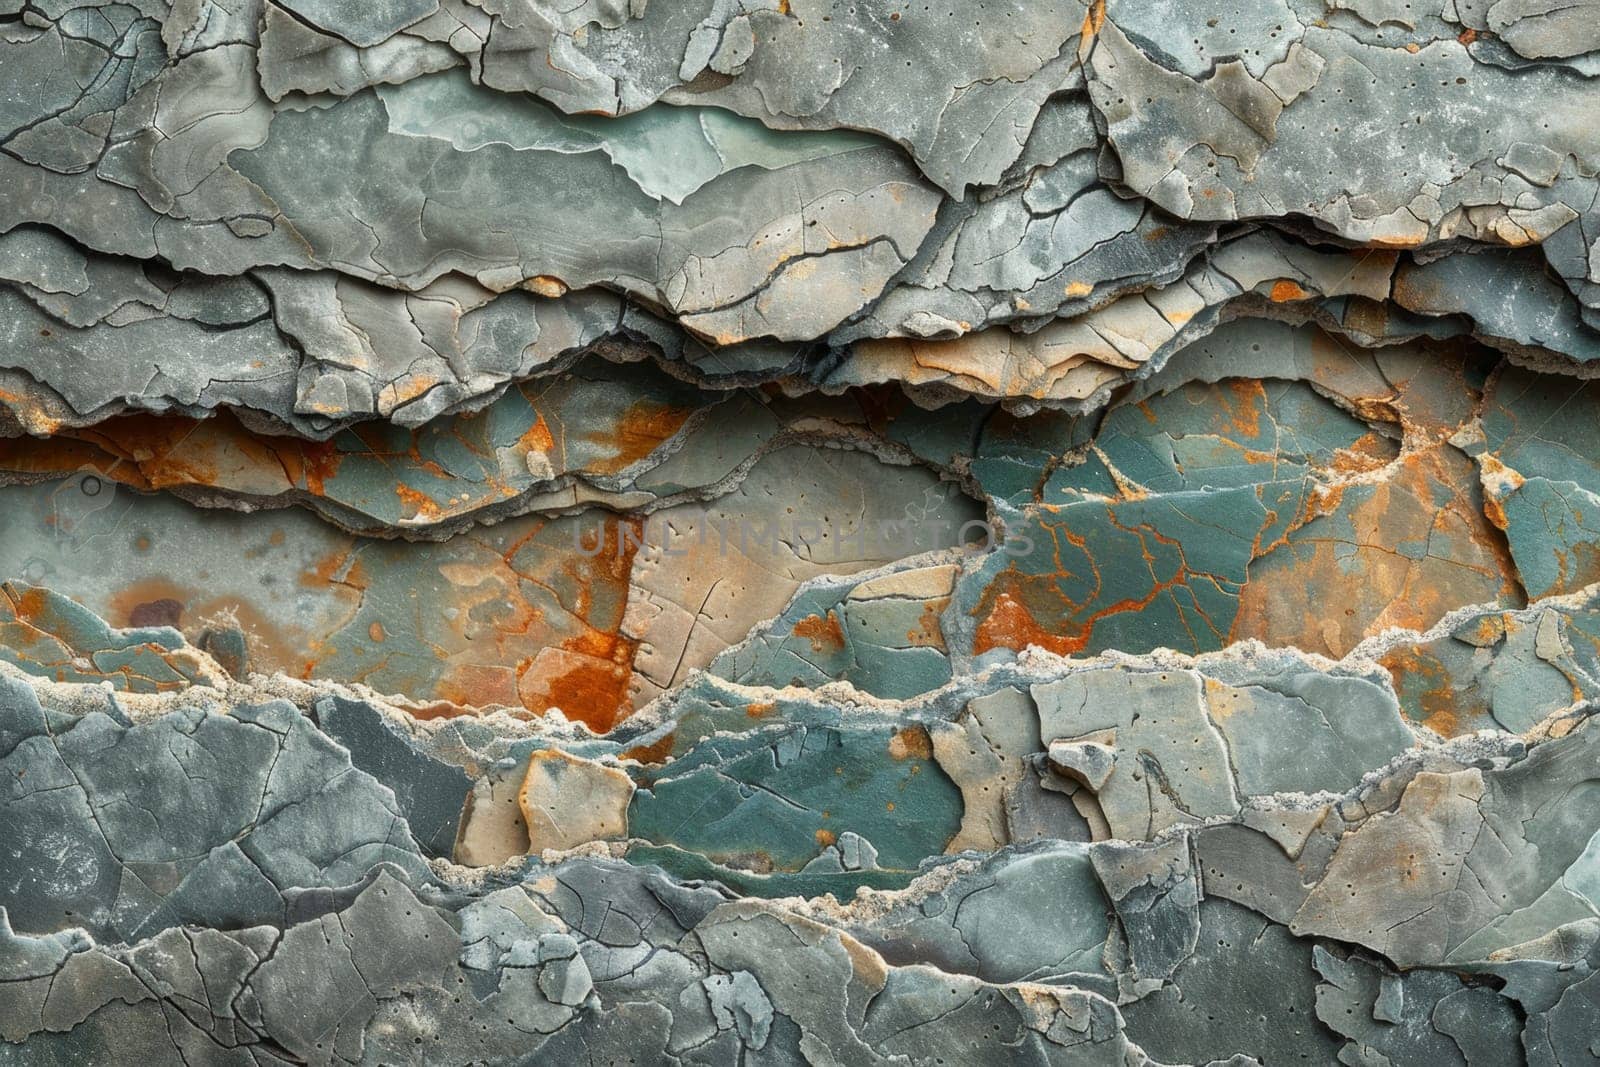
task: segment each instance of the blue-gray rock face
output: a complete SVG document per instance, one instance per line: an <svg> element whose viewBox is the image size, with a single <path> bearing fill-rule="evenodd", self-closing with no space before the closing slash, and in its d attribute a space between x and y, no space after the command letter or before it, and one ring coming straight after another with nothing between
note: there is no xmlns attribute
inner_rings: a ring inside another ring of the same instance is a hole
<svg viewBox="0 0 1600 1067"><path fill-rule="evenodd" d="M1216 6L1125 0L676 0L55 0L0 4L0 1064L570 1063L1580 1065L1600 1054L1600 4L1272 0Z"/></svg>

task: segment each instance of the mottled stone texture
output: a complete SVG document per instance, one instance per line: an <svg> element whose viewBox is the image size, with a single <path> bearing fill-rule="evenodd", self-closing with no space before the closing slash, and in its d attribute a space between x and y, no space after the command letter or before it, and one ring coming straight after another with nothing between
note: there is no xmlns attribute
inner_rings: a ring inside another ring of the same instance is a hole
<svg viewBox="0 0 1600 1067"><path fill-rule="evenodd" d="M1600 210L1600 3L1527 0L943 0L0 0L0 1064L1138 1064L1568 1067L1600 1061Z"/></svg>

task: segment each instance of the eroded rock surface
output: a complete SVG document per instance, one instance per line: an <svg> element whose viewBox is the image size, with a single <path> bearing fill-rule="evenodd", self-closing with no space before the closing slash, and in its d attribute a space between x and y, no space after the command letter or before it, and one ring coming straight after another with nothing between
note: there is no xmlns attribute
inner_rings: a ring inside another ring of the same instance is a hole
<svg viewBox="0 0 1600 1067"><path fill-rule="evenodd" d="M1234 6L1027 0L930 5L793 0L254 0L111 4L0 5L0 1063L527 1063L1583 1064L1600 1047L1600 124L1600 9L1592 4L1268 0Z"/></svg>

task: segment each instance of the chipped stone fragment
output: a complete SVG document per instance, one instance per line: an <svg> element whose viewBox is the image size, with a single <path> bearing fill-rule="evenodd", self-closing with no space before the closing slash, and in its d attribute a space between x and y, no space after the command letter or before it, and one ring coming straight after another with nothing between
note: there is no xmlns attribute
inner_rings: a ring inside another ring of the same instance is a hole
<svg viewBox="0 0 1600 1067"><path fill-rule="evenodd" d="M532 752L518 800L527 829L528 849L535 854L546 849L561 850L591 841L627 836L627 809L635 786L624 771L554 750Z"/></svg>
<svg viewBox="0 0 1600 1067"><path fill-rule="evenodd" d="M1116 751L1114 747L1114 732L1108 732L1104 735L1112 744L1089 740L1070 742L1055 739L1049 744L1048 757L1052 767L1096 793L1102 789L1115 769Z"/></svg>

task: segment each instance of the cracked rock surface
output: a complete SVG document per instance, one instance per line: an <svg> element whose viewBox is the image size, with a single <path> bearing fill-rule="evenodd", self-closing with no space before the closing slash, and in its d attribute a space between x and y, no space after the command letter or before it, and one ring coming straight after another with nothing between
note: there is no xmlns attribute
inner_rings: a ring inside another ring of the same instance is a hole
<svg viewBox="0 0 1600 1067"><path fill-rule="evenodd" d="M1600 1061L1600 6L1588 1L1247 0L1207 6L1110 0L569 0L37 0L0 5L0 1064L1011 1064L1570 1066Z"/></svg>

